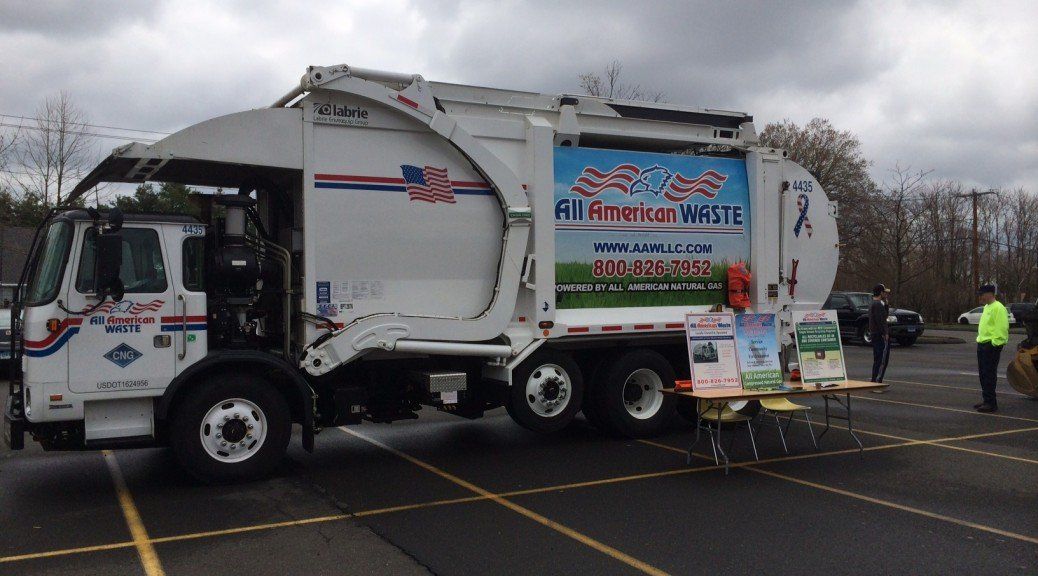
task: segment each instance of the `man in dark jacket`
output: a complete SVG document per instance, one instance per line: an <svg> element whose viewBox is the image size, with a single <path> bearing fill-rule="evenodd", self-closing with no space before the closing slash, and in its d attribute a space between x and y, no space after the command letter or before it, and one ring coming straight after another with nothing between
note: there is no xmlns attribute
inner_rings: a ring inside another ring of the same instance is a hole
<svg viewBox="0 0 1038 576"><path fill-rule="evenodd" d="M873 300L870 306L868 327L873 349L873 364L871 382L882 383L889 359L890 343L890 335L887 320L889 313L889 305L886 300L890 290L882 284L877 284L873 289ZM874 392L880 393L884 390L874 390Z"/></svg>

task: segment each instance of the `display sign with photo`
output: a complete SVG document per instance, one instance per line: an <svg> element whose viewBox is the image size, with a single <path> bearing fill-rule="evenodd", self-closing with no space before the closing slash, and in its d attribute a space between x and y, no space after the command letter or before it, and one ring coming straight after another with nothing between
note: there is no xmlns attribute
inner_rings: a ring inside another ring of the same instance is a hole
<svg viewBox="0 0 1038 576"><path fill-rule="evenodd" d="M690 361L693 389L742 388L735 343L734 316L730 313L688 313L686 317L686 331Z"/></svg>
<svg viewBox="0 0 1038 576"><path fill-rule="evenodd" d="M741 314L735 316L735 331L742 384L745 390L775 390L782 386L783 378L780 360L780 352L776 329L776 316L772 314Z"/></svg>
<svg viewBox="0 0 1038 576"><path fill-rule="evenodd" d="M822 310L818 311L793 311L793 319L795 327L795 335L802 380L806 384L815 384L838 383L846 380L846 371L837 317L835 311Z"/></svg>

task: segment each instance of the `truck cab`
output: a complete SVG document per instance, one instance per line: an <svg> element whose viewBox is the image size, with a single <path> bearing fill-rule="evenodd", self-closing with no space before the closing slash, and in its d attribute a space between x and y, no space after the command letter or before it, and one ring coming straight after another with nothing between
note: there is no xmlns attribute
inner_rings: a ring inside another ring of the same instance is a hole
<svg viewBox="0 0 1038 576"><path fill-rule="evenodd" d="M113 233L119 242L117 274L120 293L104 292L97 279L99 236L105 234L103 221L82 210L70 210L55 215L46 226L32 258L20 329L24 340L21 369L27 419L39 425L40 441L53 446L77 443L89 446L100 441L127 441L154 437L153 398L160 396L178 374L207 355L206 298L202 284L204 227L194 217L167 215L126 215L121 229ZM62 426L67 420L76 422L75 426Z"/></svg>

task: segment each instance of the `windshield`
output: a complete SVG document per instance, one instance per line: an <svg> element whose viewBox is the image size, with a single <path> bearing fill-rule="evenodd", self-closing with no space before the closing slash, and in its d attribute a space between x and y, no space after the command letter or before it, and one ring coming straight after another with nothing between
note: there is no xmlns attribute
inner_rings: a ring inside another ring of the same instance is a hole
<svg viewBox="0 0 1038 576"><path fill-rule="evenodd" d="M872 298L866 294L862 293L850 293L846 295L851 301L854 306L858 308L866 307L870 307L870 302Z"/></svg>
<svg viewBox="0 0 1038 576"><path fill-rule="evenodd" d="M73 229L69 222L58 221L49 225L44 241L38 251L34 263L34 268L30 277L26 300L26 306L34 306L48 303L56 297L61 284L63 273L72 239Z"/></svg>

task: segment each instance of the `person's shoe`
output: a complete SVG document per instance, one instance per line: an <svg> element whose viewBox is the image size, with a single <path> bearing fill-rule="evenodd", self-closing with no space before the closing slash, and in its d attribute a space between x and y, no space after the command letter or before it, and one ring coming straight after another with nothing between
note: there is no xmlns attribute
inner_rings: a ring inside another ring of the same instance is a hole
<svg viewBox="0 0 1038 576"><path fill-rule="evenodd" d="M981 403L974 404L973 407L974 409L978 409L986 403L982 402L979 402Z"/></svg>
<svg viewBox="0 0 1038 576"><path fill-rule="evenodd" d="M997 411L997 406L985 403L984 403L975 409L979 412L984 413L991 413Z"/></svg>

